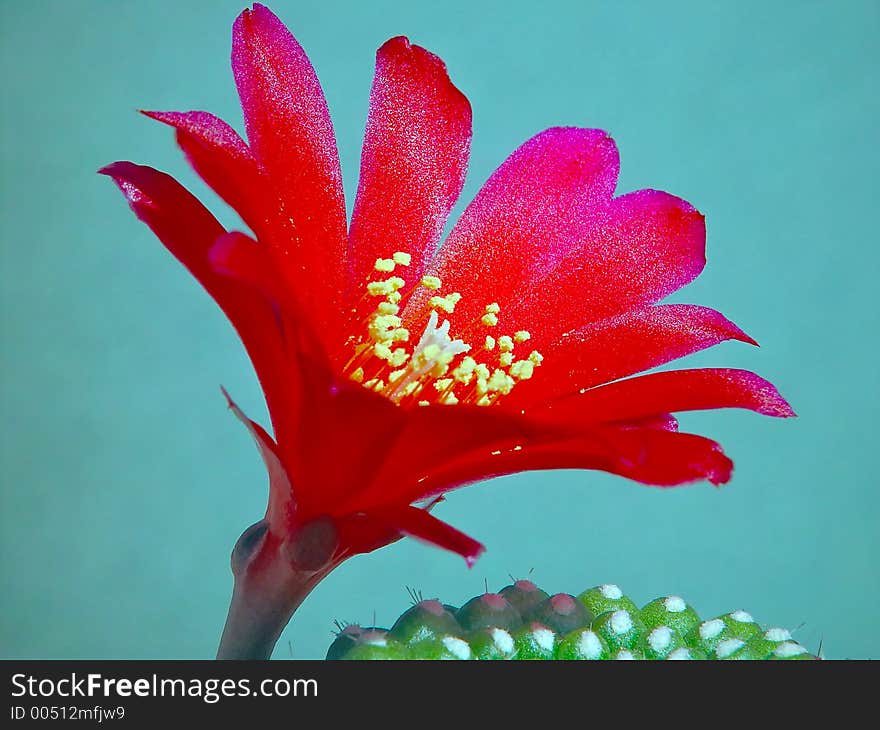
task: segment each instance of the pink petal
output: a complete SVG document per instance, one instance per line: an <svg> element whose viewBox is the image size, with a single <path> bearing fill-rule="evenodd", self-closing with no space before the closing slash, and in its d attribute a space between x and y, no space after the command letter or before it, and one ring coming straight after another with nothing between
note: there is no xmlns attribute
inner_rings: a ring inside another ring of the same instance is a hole
<svg viewBox="0 0 880 730"><path fill-rule="evenodd" d="M444 284L443 293L455 291L464 295L451 318L455 332L466 333L468 324L481 317L487 304L498 301L503 307L508 298L516 297L525 283L549 268L575 246L595 223L609 203L616 184L619 162L614 141L604 131L573 128L551 128L530 139L511 155L489 179L468 207L429 267L429 273L437 275ZM421 316L427 299L421 292L408 308L409 316Z"/></svg>
<svg viewBox="0 0 880 730"><path fill-rule="evenodd" d="M278 204L272 205L256 161L247 145L227 123L210 113L198 111L184 112L161 112L143 111L144 115L175 128L178 143L193 167L211 188L241 215L244 221L259 234L269 216L277 214Z"/></svg>
<svg viewBox="0 0 880 730"><path fill-rule="evenodd" d="M545 403L552 399L655 367L730 339L756 344L750 337L719 313L711 309L694 305L669 304L644 308L613 317L573 333L542 349L544 360L530 380L520 382L500 403L504 408L515 410Z"/></svg>
<svg viewBox="0 0 880 730"><path fill-rule="evenodd" d="M660 191L644 190L616 198L606 211L602 221L590 230L547 276L537 279L523 293L521 299L509 308L506 319L514 329L526 329L533 334L535 346L540 348L563 333L629 310L656 302L694 279L705 265L705 224L703 216L685 201Z"/></svg>
<svg viewBox="0 0 880 730"><path fill-rule="evenodd" d="M533 415L543 414L554 423L575 421L579 423L611 421L627 421L654 416L661 413L723 408L744 408L767 416L790 417L796 415L772 384L752 372L736 369L706 369L679 370L652 374L615 382L552 402L542 411L532 411Z"/></svg>
<svg viewBox="0 0 880 730"><path fill-rule="evenodd" d="M376 258L390 258L396 250L412 254L412 265L398 272L410 281L420 278L426 257L433 255L447 218L459 195L465 178L471 134L471 112L469 102L451 82L442 59L398 36L386 42L378 51L361 162L360 181L351 224L348 262L353 298L360 298L365 280L372 275Z"/></svg>
<svg viewBox="0 0 880 730"><path fill-rule="evenodd" d="M283 224L270 242L281 254L282 272L299 298L311 305L319 331L338 328L338 315L344 286L346 221L341 175L333 130L325 98L313 69L304 51L278 18L262 5L255 4L253 10L244 10L233 26L232 66L244 112L247 135L254 154L282 201L284 221L291 219L295 230L291 236Z"/></svg>

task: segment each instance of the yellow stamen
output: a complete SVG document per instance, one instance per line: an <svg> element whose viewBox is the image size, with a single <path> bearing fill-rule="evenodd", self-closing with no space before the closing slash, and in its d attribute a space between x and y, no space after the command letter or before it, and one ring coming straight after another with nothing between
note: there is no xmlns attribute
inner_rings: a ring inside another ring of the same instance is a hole
<svg viewBox="0 0 880 730"><path fill-rule="evenodd" d="M532 338L527 330L518 330L512 335L484 336L483 347L472 356L470 346L450 333L450 322L443 319L444 315L453 313L463 297L458 291L440 295L442 284L440 277L429 275L421 277L420 285L429 291L428 301L430 316L422 334L413 338L400 315L404 300L419 288L410 286L402 293L406 283L401 277L392 275L382 280L365 282L366 292L356 311L372 296L379 298L374 310L362 319L366 332L349 334L346 345L354 350L343 371L350 379L400 405L459 404L494 405L520 382L531 378L544 357L536 349L525 359L514 361L514 346ZM413 258L405 251L395 251L390 258L376 258L374 270L386 275L392 274L398 266L410 266ZM485 306L484 313L465 327L466 331L481 324L490 328L499 325L500 306L496 301ZM480 363L479 358L498 350L497 368L491 365L491 359ZM428 400L419 395L430 385Z"/></svg>
<svg viewBox="0 0 880 730"><path fill-rule="evenodd" d="M535 365L531 360L521 360L514 363L510 366L510 375L519 380L526 380L531 378L533 374Z"/></svg>
<svg viewBox="0 0 880 730"><path fill-rule="evenodd" d="M399 305L386 301L384 302L380 302L377 308L377 312L381 315L397 315L399 312Z"/></svg>

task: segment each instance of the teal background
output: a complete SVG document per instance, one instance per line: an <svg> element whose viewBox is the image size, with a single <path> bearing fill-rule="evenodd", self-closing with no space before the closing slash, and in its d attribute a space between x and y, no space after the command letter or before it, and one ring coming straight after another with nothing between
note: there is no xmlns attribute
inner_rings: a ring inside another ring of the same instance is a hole
<svg viewBox="0 0 880 730"><path fill-rule="evenodd" d="M783 2L295 2L276 0L272 6L308 51L325 89L336 126L349 201L353 198L375 48L400 33L441 55L474 109L473 153L462 206L511 150L545 126L564 124L606 128L616 139L623 157L619 192L654 186L687 198L708 216L708 266L701 277L674 298L716 307L752 334L763 348L727 343L680 364L746 367L774 381L800 415L786 422L732 410L685 415L682 427L717 438L737 463L733 481L720 491L704 484L664 492L591 471L511 476L453 493L437 514L485 542L489 551L469 572L460 558L409 540L348 562L316 588L280 641L274 657L319 658L329 644L332 618L387 624L409 604L405 585L454 603L528 573L548 590L573 592L604 581L617 582L638 601L680 592L706 617L742 606L763 622L791 627L812 651L822 639L827 657L879 657L880 545L876 431L878 417L877 74L880 7L876 2ZM2 111L2 487L0 512L0 657L211 657L214 653L232 585L227 559L234 540L265 508L266 478L250 439L225 408L218 386L223 383L254 418L267 422L261 392L234 332L211 301L132 214L110 181L93 172L108 161L129 159L174 173L231 226L237 219L189 172L167 129L134 113L136 108L212 110L242 128L228 61L229 31L240 2L39 2L0 3L4 84Z"/></svg>

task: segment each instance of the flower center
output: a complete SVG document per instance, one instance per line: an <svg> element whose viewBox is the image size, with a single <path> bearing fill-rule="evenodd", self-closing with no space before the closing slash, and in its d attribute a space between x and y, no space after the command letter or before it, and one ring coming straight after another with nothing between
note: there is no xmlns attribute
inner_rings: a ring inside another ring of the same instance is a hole
<svg viewBox="0 0 880 730"><path fill-rule="evenodd" d="M430 314L423 332L414 346L410 346L411 333L403 324L399 314L404 301L419 287L411 287L405 295L400 292L407 284L403 278L393 275L397 267L409 267L412 257L404 252L395 252L391 259L377 259L374 268L380 278L367 282L364 299L376 298L379 302L364 322L365 332L352 335L347 343L355 351L343 370L349 378L401 405L419 405L468 403L483 406L494 405L520 381L530 379L544 357L533 349L526 358L516 360L514 354L516 346L531 339L528 331L520 330L511 335L492 336L499 324L500 306L494 302L486 305L482 317L473 324L488 329L484 340L478 349L460 339L452 339L449 320L440 321L441 313L451 314L463 295L454 291L441 297L442 282L435 276L423 276L418 286L433 293L429 300Z"/></svg>

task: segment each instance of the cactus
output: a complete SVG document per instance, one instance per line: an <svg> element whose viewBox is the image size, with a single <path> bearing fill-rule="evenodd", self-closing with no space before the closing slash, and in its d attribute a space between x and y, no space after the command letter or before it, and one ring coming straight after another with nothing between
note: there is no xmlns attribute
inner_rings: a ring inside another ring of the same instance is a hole
<svg viewBox="0 0 880 730"><path fill-rule="evenodd" d="M327 660L393 660L408 659L453 660L635 660L798 660L819 658L792 639L790 631L777 627L761 627L747 611L738 610L703 621L692 606L676 595L653 599L641 608L614 584L599 585L575 595L565 593L549 594L528 580L518 580L494 593L486 592L465 602L460 608L411 593L413 603L388 630L379 627L341 626L327 653Z"/></svg>

